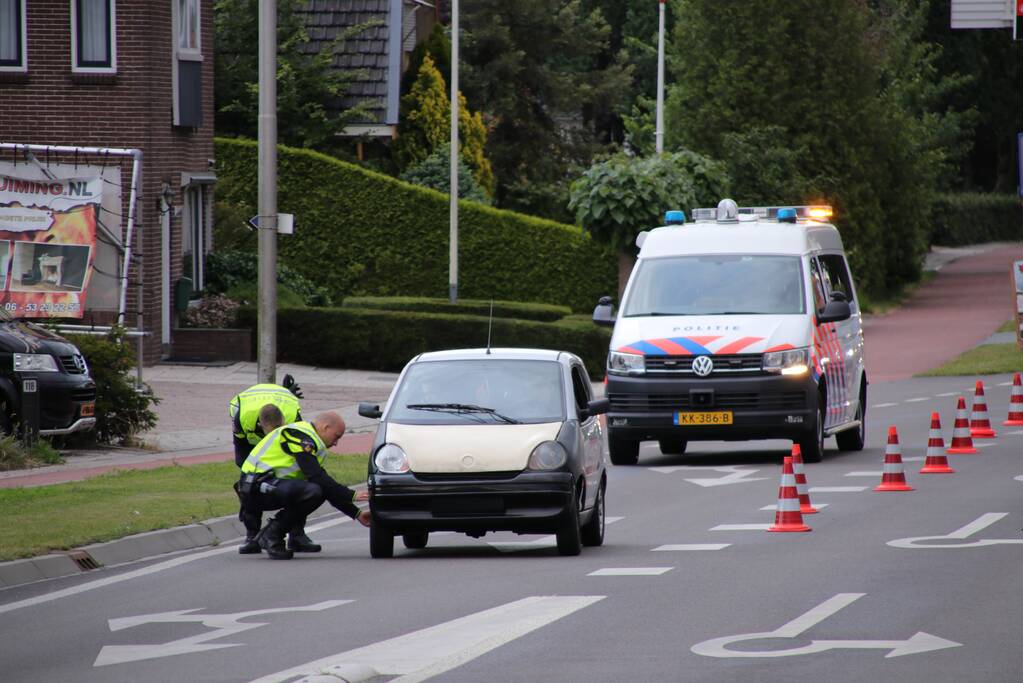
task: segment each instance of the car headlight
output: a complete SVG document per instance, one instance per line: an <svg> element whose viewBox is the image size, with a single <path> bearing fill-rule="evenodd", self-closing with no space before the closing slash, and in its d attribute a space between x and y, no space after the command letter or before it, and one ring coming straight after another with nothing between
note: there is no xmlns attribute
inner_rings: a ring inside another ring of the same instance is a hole
<svg viewBox="0 0 1023 683"><path fill-rule="evenodd" d="M55 359L51 355L45 354L27 354L15 353L13 356L13 368L15 372L57 372L58 370Z"/></svg>
<svg viewBox="0 0 1023 683"><path fill-rule="evenodd" d="M545 441L536 446L529 457L527 468L533 470L552 470L563 466L567 459L567 454L564 448L560 443L553 441Z"/></svg>
<svg viewBox="0 0 1023 683"><path fill-rule="evenodd" d="M795 349L765 353L763 357L763 367L764 371L777 374L798 376L806 374L809 369L809 349L805 348Z"/></svg>
<svg viewBox="0 0 1023 683"><path fill-rule="evenodd" d="M408 472L410 468L407 457L404 451L398 445L387 443L378 450L374 459L376 468L381 472L391 474L395 474Z"/></svg>
<svg viewBox="0 0 1023 683"><path fill-rule="evenodd" d="M611 351L609 358L609 365L608 372L614 374L642 374L645 370L645 359L643 355Z"/></svg>

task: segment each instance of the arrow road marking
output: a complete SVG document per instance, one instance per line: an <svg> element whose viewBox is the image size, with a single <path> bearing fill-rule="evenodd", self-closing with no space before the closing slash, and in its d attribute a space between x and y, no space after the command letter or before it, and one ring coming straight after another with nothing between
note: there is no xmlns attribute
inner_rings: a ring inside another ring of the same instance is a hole
<svg viewBox="0 0 1023 683"><path fill-rule="evenodd" d="M227 614L193 614L201 608L143 615L109 620L109 629L114 632L152 623L197 623L214 630L209 632L164 643L104 646L92 666L97 667L238 646L240 643L205 644L209 641L233 635L266 625L266 623L241 623L241 619L285 612L306 612L321 611L352 602L351 600L330 600L306 606L275 608Z"/></svg>
<svg viewBox="0 0 1023 683"><path fill-rule="evenodd" d="M760 471L756 469L744 469L734 466L724 466L711 468L687 466L650 467L650 470L665 474L669 474L680 471L692 471L697 474L709 471L724 472L725 476L717 478L702 478L684 479L690 483L704 487L712 487L751 482L763 480L766 478L750 476Z"/></svg>
<svg viewBox="0 0 1023 683"><path fill-rule="evenodd" d="M945 535L904 538L890 541L886 544L895 548L909 549L932 548L950 549L959 548L971 548L1000 545L1023 544L1023 539L980 539L966 543L921 543L921 541L964 540L984 529L1005 517L1009 513L985 513L975 520L957 530Z"/></svg>
<svg viewBox="0 0 1023 683"><path fill-rule="evenodd" d="M812 640L809 645L782 650L760 651L730 650L727 646L735 643L767 639L795 638L865 595L861 593L843 593L838 594L777 629L769 632L750 633L711 639L692 646L691 651L698 655L720 658L750 658L794 656L819 653L837 649L871 649L890 650L886 658L908 655L961 646L961 644L919 631L907 640Z"/></svg>

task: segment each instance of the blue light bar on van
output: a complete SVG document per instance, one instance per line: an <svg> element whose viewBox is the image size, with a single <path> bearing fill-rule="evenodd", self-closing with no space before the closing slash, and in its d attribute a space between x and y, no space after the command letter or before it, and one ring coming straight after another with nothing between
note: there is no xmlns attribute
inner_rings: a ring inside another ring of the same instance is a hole
<svg viewBox="0 0 1023 683"><path fill-rule="evenodd" d="M777 219L779 223L795 223L797 220L797 214L795 208L782 208L777 211Z"/></svg>
<svg viewBox="0 0 1023 683"><path fill-rule="evenodd" d="M827 222L833 215L833 210L831 206L825 205L801 205L803 206L763 207L738 207L738 216L740 221L759 220L777 220L781 222L812 221ZM692 211L693 221L698 222L717 222L717 208L697 208ZM794 214L795 220L789 218Z"/></svg>
<svg viewBox="0 0 1023 683"><path fill-rule="evenodd" d="M665 225L680 225L685 224L686 220L685 212L680 210L670 210L665 213Z"/></svg>

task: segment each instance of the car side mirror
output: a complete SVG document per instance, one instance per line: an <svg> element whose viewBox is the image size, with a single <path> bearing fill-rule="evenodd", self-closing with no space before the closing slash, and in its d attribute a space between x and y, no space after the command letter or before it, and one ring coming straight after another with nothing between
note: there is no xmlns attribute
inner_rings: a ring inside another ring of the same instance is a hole
<svg viewBox="0 0 1023 683"><path fill-rule="evenodd" d="M594 309L592 319L594 323L604 326L613 326L615 322L615 318L614 307L610 296L604 296L599 299L598 304Z"/></svg>
<svg viewBox="0 0 1023 683"><path fill-rule="evenodd" d="M370 403L360 402L358 405L358 414L363 417L376 419L381 417L382 415L379 405Z"/></svg>
<svg viewBox="0 0 1023 683"><path fill-rule="evenodd" d="M851 310L848 302L835 300L828 303L821 312L818 313L817 318L818 324L832 323L846 320L851 317Z"/></svg>
<svg viewBox="0 0 1023 683"><path fill-rule="evenodd" d="M598 398L589 401L586 408L579 411L580 412L579 419L587 419L592 416L607 413L610 407L610 400L606 398Z"/></svg>

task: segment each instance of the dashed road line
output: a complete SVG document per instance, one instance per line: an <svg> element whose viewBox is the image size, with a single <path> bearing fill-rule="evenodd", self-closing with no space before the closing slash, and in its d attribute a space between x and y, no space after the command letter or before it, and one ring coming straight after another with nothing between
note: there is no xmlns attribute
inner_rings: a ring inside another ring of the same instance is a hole
<svg viewBox="0 0 1023 683"><path fill-rule="evenodd" d="M911 456L907 457L902 457L902 462L921 462L926 460L926 456Z"/></svg>
<svg viewBox="0 0 1023 683"><path fill-rule="evenodd" d="M1013 431L1003 432L1003 434L1008 435L1023 435L1023 430L1017 430Z"/></svg>
<svg viewBox="0 0 1023 683"><path fill-rule="evenodd" d="M675 567L618 567L616 568L606 568L597 570L586 575L588 576L656 576L664 574L672 570Z"/></svg>
<svg viewBox="0 0 1023 683"><path fill-rule="evenodd" d="M992 442L989 442L985 443L974 443L974 447L977 448L988 448L997 445L996 443Z"/></svg>
<svg viewBox="0 0 1023 683"><path fill-rule="evenodd" d="M870 407L873 408L881 408L897 406L899 404L897 403L879 403L881 404L876 404Z"/></svg>
<svg viewBox="0 0 1023 683"><path fill-rule="evenodd" d="M855 471L844 474L844 476L849 477L879 477L884 473L881 471Z"/></svg>
<svg viewBox="0 0 1023 683"><path fill-rule="evenodd" d="M772 504L760 508L760 510L765 511L777 511L777 504ZM830 505L827 503L813 503L813 506L818 509L822 509Z"/></svg>
<svg viewBox="0 0 1023 683"><path fill-rule="evenodd" d="M958 395L959 392L946 392L937 394L936 393L936 397L950 397Z"/></svg>
<svg viewBox="0 0 1023 683"><path fill-rule="evenodd" d="M765 530L772 526L769 524L722 524L711 528L709 531L742 531Z"/></svg>
<svg viewBox="0 0 1023 683"><path fill-rule="evenodd" d="M915 398L907 399L903 402L908 403L922 402L933 400L932 397L917 397Z"/></svg>
<svg viewBox="0 0 1023 683"><path fill-rule="evenodd" d="M823 486L821 487L809 487L808 491L811 493L842 493L861 492L866 490L870 487L864 486Z"/></svg>
<svg viewBox="0 0 1023 683"><path fill-rule="evenodd" d="M662 545L651 550L655 552L662 551L670 552L681 551L691 551L720 550L733 545L729 543L707 543L705 544L672 544Z"/></svg>

